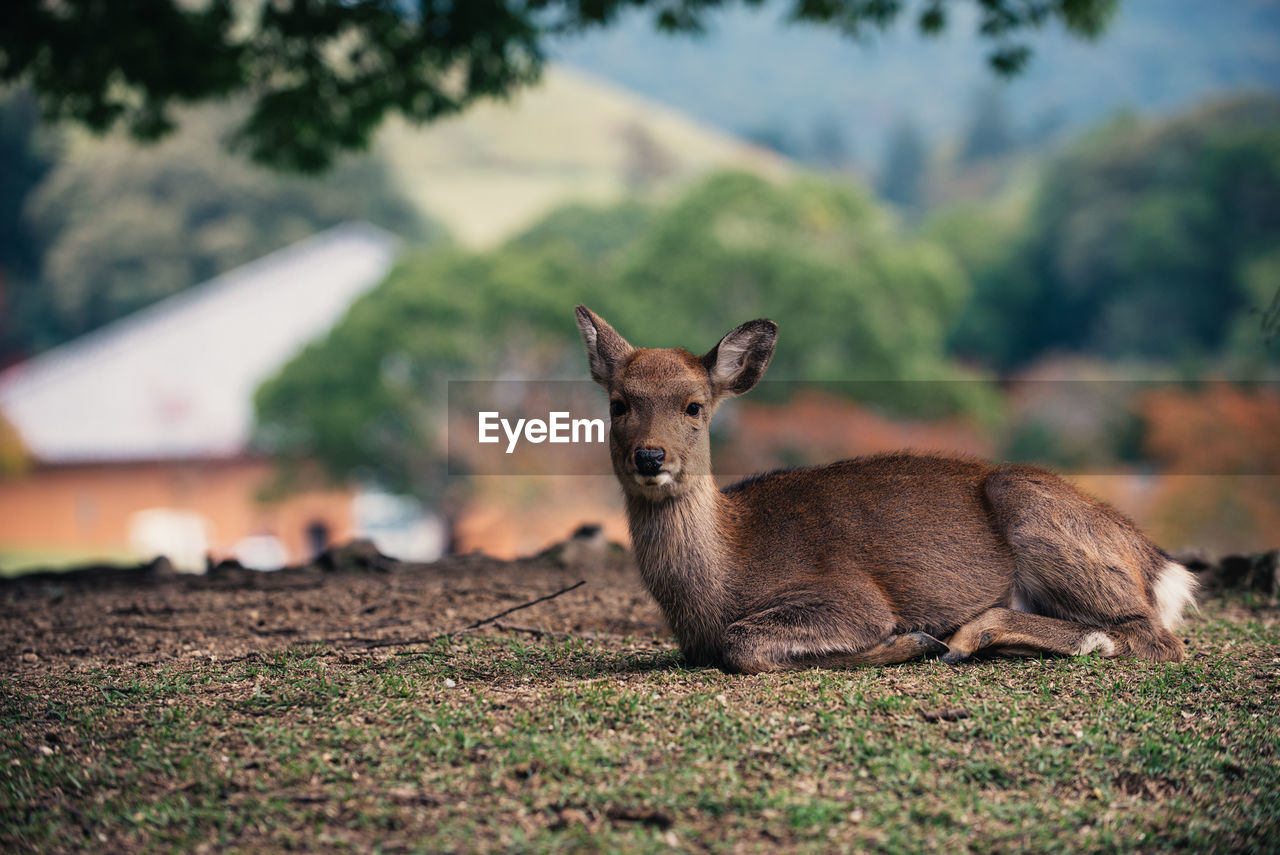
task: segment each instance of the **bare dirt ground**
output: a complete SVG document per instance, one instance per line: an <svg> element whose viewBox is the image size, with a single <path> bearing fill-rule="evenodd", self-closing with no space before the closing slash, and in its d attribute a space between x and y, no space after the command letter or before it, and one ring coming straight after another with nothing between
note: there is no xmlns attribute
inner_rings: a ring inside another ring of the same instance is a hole
<svg viewBox="0 0 1280 855"><path fill-rule="evenodd" d="M643 636L656 641L666 635L659 611L640 584L628 555L615 547L589 551L579 560L561 558L561 552L509 562L477 554L451 557L425 566L338 552L338 569L327 569L324 562L270 573L231 568L203 576L105 570L77 579L48 575L0 583L0 673L21 674L145 666L185 660L228 661L311 643L351 652L401 649L466 629L473 623L586 580L586 585L479 628L480 633L569 634L591 637Z"/></svg>

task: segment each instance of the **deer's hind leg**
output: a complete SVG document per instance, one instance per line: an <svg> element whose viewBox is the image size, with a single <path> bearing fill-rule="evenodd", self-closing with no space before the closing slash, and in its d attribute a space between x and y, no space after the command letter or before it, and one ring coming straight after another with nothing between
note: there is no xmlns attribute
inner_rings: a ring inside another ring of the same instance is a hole
<svg viewBox="0 0 1280 855"><path fill-rule="evenodd" d="M887 604L869 603L856 614L817 598L793 600L755 613L733 623L725 630L723 664L727 671L750 674L774 670L817 667L832 668L896 664L947 652L946 644L922 632L895 634L893 616Z"/></svg>
<svg viewBox="0 0 1280 855"><path fill-rule="evenodd" d="M941 657L944 663L954 664L984 649L1000 654L1032 656L1041 654L1082 655L1095 652L1103 656L1111 656L1127 651L1106 631L1080 623L1003 608L991 608L962 626L947 640L948 652Z"/></svg>
<svg viewBox="0 0 1280 855"><path fill-rule="evenodd" d="M946 644L923 631L890 635L874 646L857 652L845 653L836 652L815 654L811 656L794 657L787 666L796 668L815 667L834 669L871 665L893 665L924 658L934 658L945 654L949 649Z"/></svg>
<svg viewBox="0 0 1280 855"><path fill-rule="evenodd" d="M950 653L965 656L988 645L1037 653L1077 654L1096 651L1109 655L1129 655L1161 661L1182 660L1183 646L1159 619L1153 583L1168 560L1128 519L1108 507L1087 498L1052 473L1020 467L1007 467L993 472L986 483L986 495L995 526L1009 544L1015 563L1011 609L991 609L959 629ZM980 644L984 635L1005 640Z"/></svg>

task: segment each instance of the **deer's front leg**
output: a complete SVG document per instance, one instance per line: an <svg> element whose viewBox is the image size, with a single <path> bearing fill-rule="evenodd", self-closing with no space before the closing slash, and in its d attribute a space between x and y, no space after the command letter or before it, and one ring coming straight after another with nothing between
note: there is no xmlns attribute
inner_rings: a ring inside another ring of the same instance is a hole
<svg viewBox="0 0 1280 855"><path fill-rule="evenodd" d="M893 615L885 608L872 606L855 614L826 602L810 600L785 603L748 616L730 625L724 634L724 668L730 672L752 674L773 670L816 667L843 668L865 665L895 664L947 652L946 645L924 633L893 634Z"/></svg>

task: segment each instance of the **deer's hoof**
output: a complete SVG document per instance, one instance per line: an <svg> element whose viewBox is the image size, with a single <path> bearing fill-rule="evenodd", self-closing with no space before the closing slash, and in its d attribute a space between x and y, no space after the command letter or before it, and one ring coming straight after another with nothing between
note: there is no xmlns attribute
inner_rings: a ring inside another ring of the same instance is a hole
<svg viewBox="0 0 1280 855"><path fill-rule="evenodd" d="M948 652L950 648L938 639L924 632L914 632L907 635L910 640L916 644L919 649L919 656L926 658L936 658Z"/></svg>

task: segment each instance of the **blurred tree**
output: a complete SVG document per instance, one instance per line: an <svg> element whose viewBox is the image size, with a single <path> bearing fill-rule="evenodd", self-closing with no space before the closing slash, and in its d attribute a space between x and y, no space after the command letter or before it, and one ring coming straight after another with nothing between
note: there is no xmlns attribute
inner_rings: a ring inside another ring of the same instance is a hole
<svg viewBox="0 0 1280 855"><path fill-rule="evenodd" d="M1259 352L1257 342L1262 341L1261 356L1280 356L1280 242L1273 249L1261 251L1241 268L1241 277L1249 307L1247 313L1238 319L1230 339L1230 348L1243 377L1252 372L1246 370L1250 363L1257 365Z"/></svg>
<svg viewBox="0 0 1280 855"><path fill-rule="evenodd" d="M23 304L21 296L39 280L41 257L39 245L28 222L22 216L27 197L51 168L54 156L52 140L44 139L38 131L37 107L33 96L24 90L17 90L0 97L0 369L11 359L3 344L6 328L22 326L33 327L48 323Z"/></svg>
<svg viewBox="0 0 1280 855"><path fill-rule="evenodd" d="M955 344L969 354L1011 367L1054 349L1159 359L1200 358L1236 345L1261 355L1268 345L1249 309L1263 310L1279 285L1275 248L1280 242L1280 98L1257 96L1217 102L1172 120L1156 123L1121 120L1085 139L1049 166L1029 213L1011 216L968 210L952 216L950 224L932 233L952 246L975 280L975 298L955 336Z"/></svg>
<svg viewBox="0 0 1280 855"><path fill-rule="evenodd" d="M0 315L0 357L32 353L96 328L160 299L344 220L365 218L412 239L429 239L438 232L390 187L380 164L369 157L348 162L323 179L280 176L230 156L217 143L236 120L231 108L205 108L189 112L181 134L146 152L121 135L71 146L30 195L20 225L27 230L31 246L40 247L43 282L32 277L18 282L11 295L13 314Z"/></svg>
<svg viewBox="0 0 1280 855"><path fill-rule="evenodd" d="M521 234L512 239L508 244L511 249L530 251L551 248L561 249L574 255L586 265L604 275L610 275L620 260L647 230L655 214L654 209L635 200L626 200L612 205L570 204L553 211Z"/></svg>
<svg viewBox="0 0 1280 855"><path fill-rule="evenodd" d="M928 153L925 141L915 123L909 120L900 121L891 135L882 173L877 187L882 197L908 211L918 211L923 205L928 166Z"/></svg>
<svg viewBox="0 0 1280 855"><path fill-rule="evenodd" d="M972 164L992 159L1008 152L1014 146L1014 137L1009 118L1003 90L997 86L987 86L976 96L973 112L962 148L960 158L962 163Z"/></svg>
<svg viewBox="0 0 1280 855"><path fill-rule="evenodd" d="M592 307L626 325L627 334L651 346L711 347L731 325L753 317L769 316L781 324L784 343L771 362L770 379L838 385L844 381L942 380L958 377L943 355L951 315L960 309L968 295L968 282L950 255L935 244L903 237L869 196L853 188L814 179L799 179L782 187L748 174L726 173L708 179L662 213L627 257L616 287L604 288ZM877 402L902 407L924 406L926 401L911 398L912 385L890 382L879 388L861 387L857 393L883 396ZM954 409L959 401L931 390L926 394L942 410Z"/></svg>
<svg viewBox="0 0 1280 855"><path fill-rule="evenodd" d="M967 272L973 287L972 297L957 315L950 337L950 350L961 358L975 362L1007 366L1024 357L1025 340L1007 325L1031 313L1038 292L1025 248L1029 240L1028 205L1024 199L1003 198L985 203L971 203L953 207L932 216L922 229L923 235L948 247Z"/></svg>
<svg viewBox="0 0 1280 855"><path fill-rule="evenodd" d="M635 9L651 12L658 30L699 33L724 0L597 0L586 4L577 0L271 0L117 0L7 1L0 5L0 83L19 81L34 87L49 117L74 120L100 132L122 123L139 139L156 139L173 129L173 105L250 93L254 103L236 138L256 162L309 172L329 167L338 152L364 148L388 111L422 123L463 110L478 98L506 95L538 79L549 38L609 25L623 12ZM1001 73L1017 72L1029 58L1026 34L1053 22L1077 37L1098 36L1111 17L1118 0L926 0L916 22L925 34L943 30L954 13L974 9L980 34L994 43L988 60ZM903 14L905 5L897 0L787 0L789 21L828 26L857 39L886 28Z"/></svg>
<svg viewBox="0 0 1280 855"><path fill-rule="evenodd" d="M362 298L327 338L308 348L257 393L260 443L284 459L319 459L339 478L366 472L387 484L433 499L442 482L444 457L439 437L448 378L587 376L571 306L585 301L637 344L710 349L731 326L754 317L770 316L781 324L782 337L769 378L793 382L766 384L756 394L785 399L799 381L921 416L991 407L990 390L955 370L943 356L949 318L966 299L967 281L949 255L935 244L902 237L866 194L809 178L778 186L747 174L714 175L668 207L650 211L628 203L609 213L581 206L562 210L500 249L479 255L429 250L407 257L386 282Z"/></svg>

